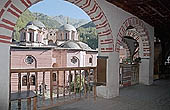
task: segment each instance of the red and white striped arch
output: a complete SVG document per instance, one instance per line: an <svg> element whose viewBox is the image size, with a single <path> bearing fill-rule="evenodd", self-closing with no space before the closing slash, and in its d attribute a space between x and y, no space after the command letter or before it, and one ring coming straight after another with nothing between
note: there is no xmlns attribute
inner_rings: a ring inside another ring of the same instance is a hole
<svg viewBox="0 0 170 110"><path fill-rule="evenodd" d="M101 46L100 51L103 52L113 52L114 50L114 41L111 28L106 16L102 9L98 4L96 0L64 0L74 4L79 7L86 12L88 16L89 16L96 26L97 31L100 38L100 42L99 40ZM10 44L11 42L11 38L12 32L14 29L14 27L18 19L25 10L34 4L42 0L2 0L1 2L3 7L1 8L0 6L0 43L5 43Z"/></svg>
<svg viewBox="0 0 170 110"><path fill-rule="evenodd" d="M129 36L135 39L135 41L136 39L138 43L140 43L140 39L141 40L139 35L138 32L137 32L133 30L127 30L124 36ZM125 43L124 42L123 46L126 50L128 54L129 57L130 55L130 50L127 44ZM123 43L123 42L122 41L122 43Z"/></svg>
<svg viewBox="0 0 170 110"><path fill-rule="evenodd" d="M131 36L139 42L140 42L139 39L141 39L142 43L142 50L143 48L142 53L143 51L142 57L150 57L151 50L150 45L148 32L145 26L143 21L135 17L131 17L127 19L126 19L122 26L121 26L117 35L116 43L115 47L115 51L118 52L119 52L121 43L122 41L123 36L127 35L130 36ZM126 30L128 26L133 26L136 30L139 33L137 34L132 31L128 31L128 33Z"/></svg>

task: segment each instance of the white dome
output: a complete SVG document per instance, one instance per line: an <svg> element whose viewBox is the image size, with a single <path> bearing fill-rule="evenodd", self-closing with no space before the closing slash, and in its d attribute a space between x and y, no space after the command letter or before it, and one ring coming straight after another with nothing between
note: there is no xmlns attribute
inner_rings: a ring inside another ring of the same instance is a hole
<svg viewBox="0 0 170 110"><path fill-rule="evenodd" d="M83 50L93 50L85 43L81 42L77 42Z"/></svg>
<svg viewBox="0 0 170 110"><path fill-rule="evenodd" d="M69 24L64 24L66 25L62 25L59 29L59 30L66 31L75 31L76 32L77 31L75 27Z"/></svg>
<svg viewBox="0 0 170 110"><path fill-rule="evenodd" d="M29 25L25 28L27 29L38 30L39 28L37 26L31 25Z"/></svg>
<svg viewBox="0 0 170 110"><path fill-rule="evenodd" d="M40 28L45 28L45 25L41 22L37 20L33 20L35 21L31 21L25 26L28 27L26 26L32 25L36 26Z"/></svg>
<svg viewBox="0 0 170 110"><path fill-rule="evenodd" d="M67 41L69 42L64 42L62 45L61 43L61 47L66 48L77 49L81 49L81 48L76 42L72 41Z"/></svg>
<svg viewBox="0 0 170 110"><path fill-rule="evenodd" d="M77 49L88 50L92 50L86 43L80 42L70 41L68 41L63 43L59 46L63 48Z"/></svg>

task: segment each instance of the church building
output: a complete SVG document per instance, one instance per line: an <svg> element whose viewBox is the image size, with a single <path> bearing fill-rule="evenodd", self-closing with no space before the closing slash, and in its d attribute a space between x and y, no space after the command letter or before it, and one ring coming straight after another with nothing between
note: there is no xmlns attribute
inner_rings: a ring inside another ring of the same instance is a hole
<svg viewBox="0 0 170 110"><path fill-rule="evenodd" d="M20 32L20 42L18 43L13 43L11 46L11 68L14 69L18 69L39 68L43 68L64 67L82 67L93 66L97 66L97 59L98 51L96 50L91 49L88 45L80 41L79 40L79 35L75 27L69 24L66 24L62 26L58 29L47 29L43 23L37 20L28 23L25 28L21 29ZM17 85L18 78L17 74L13 74L12 79L11 89L12 93L17 91L16 83ZM21 79L22 77L22 89L26 91L27 85L27 79L26 74L22 74ZM34 90L35 88L35 78L34 74L30 74L31 89ZM50 78L50 73L47 72L45 75L46 78L45 83L47 85L47 89L49 89L50 85L49 76ZM41 85L43 78L42 74L38 74L38 85ZM60 76L60 85L64 84L63 83L62 78L64 76ZM54 79L53 83L55 86L56 82L55 78ZM57 77L56 76L56 73L53 73L53 77ZM68 75L65 75L66 79L68 80Z"/></svg>

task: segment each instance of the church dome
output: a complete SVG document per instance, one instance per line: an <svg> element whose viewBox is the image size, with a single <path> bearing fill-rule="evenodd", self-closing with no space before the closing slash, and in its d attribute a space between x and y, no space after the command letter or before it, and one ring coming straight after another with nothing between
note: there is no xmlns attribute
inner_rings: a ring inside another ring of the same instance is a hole
<svg viewBox="0 0 170 110"><path fill-rule="evenodd" d="M77 42L83 50L93 50L85 43L81 42Z"/></svg>
<svg viewBox="0 0 170 110"><path fill-rule="evenodd" d="M64 24L66 25L62 25L59 29L59 30L66 31L75 31L76 32L77 31L75 27L69 24Z"/></svg>
<svg viewBox="0 0 170 110"><path fill-rule="evenodd" d="M31 25L29 25L25 28L27 29L38 30L39 28L37 26Z"/></svg>
<svg viewBox="0 0 170 110"><path fill-rule="evenodd" d="M30 21L26 26L26 27L30 25L33 25L38 27L39 28L45 28L45 25L41 22L37 20L33 20L35 21Z"/></svg>
<svg viewBox="0 0 170 110"><path fill-rule="evenodd" d="M64 42L63 45L62 43L60 47L65 48L77 49L81 49L81 48L76 42L72 41L67 41L69 42Z"/></svg>
<svg viewBox="0 0 170 110"><path fill-rule="evenodd" d="M86 43L80 42L70 41L68 41L63 43L59 46L63 48L77 49L88 50L92 50Z"/></svg>

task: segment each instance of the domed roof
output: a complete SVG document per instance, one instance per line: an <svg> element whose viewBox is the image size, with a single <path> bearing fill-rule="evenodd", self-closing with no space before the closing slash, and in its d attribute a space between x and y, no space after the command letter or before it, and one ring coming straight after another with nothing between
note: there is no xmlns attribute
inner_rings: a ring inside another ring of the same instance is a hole
<svg viewBox="0 0 170 110"><path fill-rule="evenodd" d="M59 46L63 48L77 49L88 50L92 50L88 45L82 42L68 41L63 43Z"/></svg>
<svg viewBox="0 0 170 110"><path fill-rule="evenodd" d="M64 31L66 30L69 31L77 31L75 27L69 24L64 24L66 25L63 25L58 29Z"/></svg>
<svg viewBox="0 0 170 110"><path fill-rule="evenodd" d="M63 42L65 43L61 44L61 47L65 48L78 49L82 49L80 47L76 42L72 41L67 41L69 42Z"/></svg>
<svg viewBox="0 0 170 110"><path fill-rule="evenodd" d="M45 25L41 22L37 20L33 20L35 21L31 21L25 26L28 27L26 26L32 25L36 26L40 28L45 28Z"/></svg>
<svg viewBox="0 0 170 110"><path fill-rule="evenodd" d="M83 50L91 50L91 48L85 43L81 42L77 42Z"/></svg>
<svg viewBox="0 0 170 110"><path fill-rule="evenodd" d="M36 30L40 29L36 26L32 25L29 25L25 28L29 29Z"/></svg>

